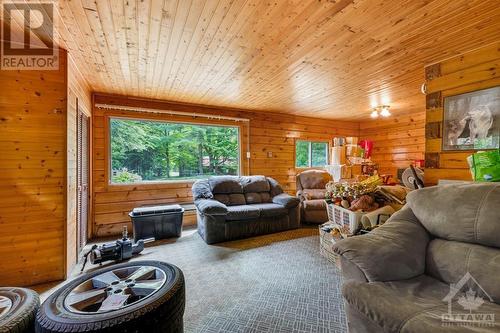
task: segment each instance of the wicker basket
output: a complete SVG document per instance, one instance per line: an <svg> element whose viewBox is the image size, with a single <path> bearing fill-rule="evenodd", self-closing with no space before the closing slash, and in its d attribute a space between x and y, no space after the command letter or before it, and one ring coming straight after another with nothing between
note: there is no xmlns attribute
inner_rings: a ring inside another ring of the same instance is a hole
<svg viewBox="0 0 500 333"><path fill-rule="evenodd" d="M327 227L332 227L338 230L338 227L328 222L319 226L320 242L320 254L326 258L331 262L337 265L338 254L334 253L332 247L334 243L342 238L339 232L334 232L333 230L329 232L323 230L322 228L326 226Z"/></svg>
<svg viewBox="0 0 500 333"><path fill-rule="evenodd" d="M338 225L343 236L350 236L354 234L359 228L361 224L361 218L366 213L362 212L355 212L332 203L329 203L327 206L328 217L330 222Z"/></svg>

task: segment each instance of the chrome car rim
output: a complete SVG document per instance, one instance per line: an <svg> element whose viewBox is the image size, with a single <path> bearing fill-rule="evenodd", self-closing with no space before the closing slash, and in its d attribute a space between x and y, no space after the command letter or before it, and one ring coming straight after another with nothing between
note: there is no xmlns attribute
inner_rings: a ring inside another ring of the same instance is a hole
<svg viewBox="0 0 500 333"><path fill-rule="evenodd" d="M64 306L69 312L90 314L97 313L102 313L119 310L140 302L153 295L165 284L167 278L165 272L156 267L148 266L130 266L108 271L90 278L81 283L70 291L64 300Z"/></svg>
<svg viewBox="0 0 500 333"><path fill-rule="evenodd" d="M0 296L0 318L1 318L9 313L13 305L12 300L4 296Z"/></svg>

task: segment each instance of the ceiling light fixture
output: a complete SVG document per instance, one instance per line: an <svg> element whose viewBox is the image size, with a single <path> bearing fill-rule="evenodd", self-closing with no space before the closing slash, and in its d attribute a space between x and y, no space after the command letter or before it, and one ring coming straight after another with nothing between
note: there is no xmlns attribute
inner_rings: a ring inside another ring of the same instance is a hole
<svg viewBox="0 0 500 333"><path fill-rule="evenodd" d="M391 114L389 110L390 108L390 106L386 105L381 105L373 108L373 110L371 113L371 118L377 118L379 115L383 117L389 117Z"/></svg>
<svg viewBox="0 0 500 333"><path fill-rule="evenodd" d="M390 116L392 114L389 111L390 106L382 106L380 113L381 116L386 117Z"/></svg>

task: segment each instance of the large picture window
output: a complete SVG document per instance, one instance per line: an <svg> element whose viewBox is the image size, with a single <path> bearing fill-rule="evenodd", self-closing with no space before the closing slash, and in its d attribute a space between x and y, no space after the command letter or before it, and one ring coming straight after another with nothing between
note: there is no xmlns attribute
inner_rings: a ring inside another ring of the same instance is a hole
<svg viewBox="0 0 500 333"><path fill-rule="evenodd" d="M328 142L317 142L297 140L296 143L296 167L300 168L317 167L323 167L328 164Z"/></svg>
<svg viewBox="0 0 500 333"><path fill-rule="evenodd" d="M214 175L238 175L240 167L239 148L239 131L237 127L191 124L159 121L116 118L110 118L110 150L111 162L110 182L114 184L127 183L155 182L196 179Z"/></svg>

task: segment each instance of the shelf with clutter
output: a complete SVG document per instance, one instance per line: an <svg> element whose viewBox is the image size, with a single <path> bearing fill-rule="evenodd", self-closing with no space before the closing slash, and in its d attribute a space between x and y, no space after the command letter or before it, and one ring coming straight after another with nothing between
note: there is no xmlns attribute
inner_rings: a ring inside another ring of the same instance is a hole
<svg viewBox="0 0 500 333"><path fill-rule="evenodd" d="M332 175L333 180L326 187L326 197L329 222L336 227L343 237L369 232L383 223L395 212L405 204L406 194L412 189L396 184L392 179L392 175L378 175L378 165L371 160L371 155L373 148L373 142L369 140L363 140L359 141L357 137L349 137L345 138L334 138L331 154L331 164L326 167L327 171Z"/></svg>
<svg viewBox="0 0 500 333"><path fill-rule="evenodd" d="M357 137L335 137L333 140L333 145L331 149L330 162L325 168L336 182L343 181L360 181L376 174L378 174L378 165L371 161L371 155L373 148L373 142L369 140L363 140L359 141ZM382 175L381 177L384 183L390 182L390 175Z"/></svg>

